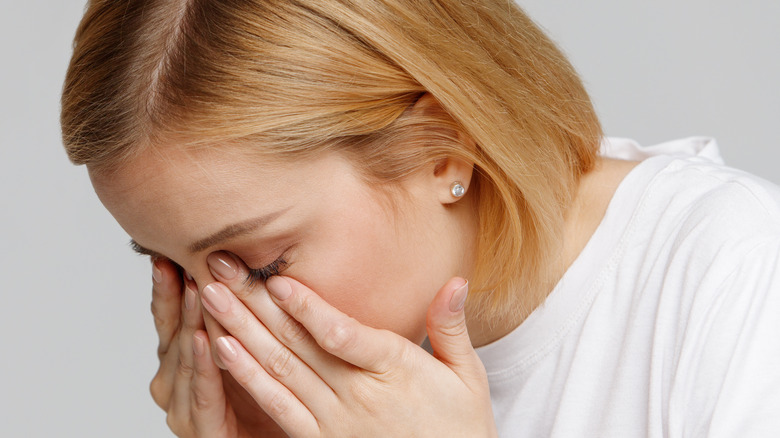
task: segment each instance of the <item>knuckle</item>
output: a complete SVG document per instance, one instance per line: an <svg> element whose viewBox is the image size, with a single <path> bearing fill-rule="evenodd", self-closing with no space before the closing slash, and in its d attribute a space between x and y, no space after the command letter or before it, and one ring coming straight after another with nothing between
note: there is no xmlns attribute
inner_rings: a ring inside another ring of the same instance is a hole
<svg viewBox="0 0 780 438"><path fill-rule="evenodd" d="M163 318L158 312L156 312L154 306L152 309L153 322L158 333L159 332L164 329L167 325L168 323L167 319Z"/></svg>
<svg viewBox="0 0 780 438"><path fill-rule="evenodd" d="M304 295L292 305L292 313L298 320L307 319L307 317L314 313L315 305L314 298L310 295Z"/></svg>
<svg viewBox="0 0 780 438"><path fill-rule="evenodd" d="M391 339L395 340L394 345L392 348L395 353L390 356L390 362L393 363L412 364L417 362L417 351L416 351L407 347L409 344L398 338L393 335Z"/></svg>
<svg viewBox="0 0 780 438"><path fill-rule="evenodd" d="M149 388L150 393L154 402L162 409L167 411L170 399L170 392L167 384L162 377L158 371L158 374L151 380Z"/></svg>
<svg viewBox="0 0 780 438"><path fill-rule="evenodd" d="M197 360L196 363L194 367L194 376L196 379L200 379L206 381L212 378L212 374L206 369L202 366L198 366Z"/></svg>
<svg viewBox="0 0 780 438"><path fill-rule="evenodd" d="M180 437L187 436L185 433L185 428L182 426L186 423L180 419L179 415L174 414L173 412L169 412L166 418L166 423L169 428L175 435Z"/></svg>
<svg viewBox="0 0 780 438"><path fill-rule="evenodd" d="M289 399L285 393L280 390L276 390L270 399L267 407L267 411L268 415L277 420L285 417L288 412L290 411L291 403Z"/></svg>
<svg viewBox="0 0 780 438"><path fill-rule="evenodd" d="M250 313L245 311L239 312L234 312L232 310L228 311L229 315L227 317L233 320L228 324L226 323L225 328L229 327L231 332L235 329L235 334L240 336L240 335L245 333L249 328L253 326L253 322L257 322L257 319L252 317Z"/></svg>
<svg viewBox="0 0 780 438"><path fill-rule="evenodd" d="M358 381L349 385L348 389L348 393L351 401L357 405L367 415L372 416L379 413L377 409L378 405L374 397L376 388L372 385L365 384L365 382Z"/></svg>
<svg viewBox="0 0 780 438"><path fill-rule="evenodd" d="M280 333L283 342L288 345L292 345L300 343L306 339L308 335L308 333L302 324L288 315L285 315L281 324Z"/></svg>
<svg viewBox="0 0 780 438"><path fill-rule="evenodd" d="M465 324L462 323L458 323L453 325L447 325L439 327L436 329L448 337L455 338L461 337L467 335L467 328Z"/></svg>
<svg viewBox="0 0 780 438"><path fill-rule="evenodd" d="M192 404L192 409L197 412L205 412L211 409L214 405L213 400L204 393L203 389L196 385L191 388Z"/></svg>
<svg viewBox="0 0 780 438"><path fill-rule="evenodd" d="M295 365L291 351L283 346L279 346L269 355L268 362L268 370L274 377L281 378L287 377L291 374Z"/></svg>
<svg viewBox="0 0 780 438"><path fill-rule="evenodd" d="M152 301L150 308L154 323L156 329L158 333L162 331L170 330L174 322L169 318L168 318L163 309L159 305Z"/></svg>
<svg viewBox="0 0 780 438"><path fill-rule="evenodd" d="M156 299L153 299L150 304L151 314L157 318L161 318L162 319L168 306Z"/></svg>
<svg viewBox="0 0 780 438"><path fill-rule="evenodd" d="M152 292L153 302L156 302L158 300L162 300L166 298L167 296L167 292L162 285L154 285L152 289Z"/></svg>
<svg viewBox="0 0 780 438"><path fill-rule="evenodd" d="M178 326L178 322L170 319L165 318L160 315L153 312L153 320L156 331L159 334L172 332Z"/></svg>
<svg viewBox="0 0 780 438"><path fill-rule="evenodd" d="M173 414L168 414L166 417L166 423L169 428L174 434L178 435L177 431L178 429L178 423L175 419Z"/></svg>
<svg viewBox="0 0 780 438"><path fill-rule="evenodd" d="M194 370L193 366L184 362L180 356L177 369L177 373L182 376L185 377L191 378L194 372Z"/></svg>
<svg viewBox="0 0 780 438"><path fill-rule="evenodd" d="M328 329L322 340L321 345L327 352L335 353L345 351L350 347L354 339L354 334L352 329L347 324L341 323L337 323Z"/></svg>
<svg viewBox="0 0 780 438"><path fill-rule="evenodd" d="M257 378L259 372L254 368L250 367L245 369L235 371L231 371L231 374L236 381L242 386L246 388L250 386Z"/></svg>
<svg viewBox="0 0 780 438"><path fill-rule="evenodd" d="M171 343L170 341L165 341L162 339L160 339L157 350L158 361L159 360L162 362L168 353L170 349Z"/></svg>
<svg viewBox="0 0 780 438"><path fill-rule="evenodd" d="M162 285L155 283L153 283L152 292L152 296L154 301L158 300L159 299L164 299L166 294L166 291Z"/></svg>

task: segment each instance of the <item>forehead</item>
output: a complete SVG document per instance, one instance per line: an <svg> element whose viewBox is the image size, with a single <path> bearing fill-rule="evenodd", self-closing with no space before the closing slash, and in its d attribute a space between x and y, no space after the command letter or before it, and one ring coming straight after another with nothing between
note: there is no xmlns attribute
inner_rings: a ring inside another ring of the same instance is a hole
<svg viewBox="0 0 780 438"><path fill-rule="evenodd" d="M293 166L288 163L265 161L241 148L210 148L188 149L176 147L149 148L111 173L98 173L90 171L90 177L97 194L109 210L121 212L131 205L141 207L159 206L161 200L172 206L194 202L202 204L207 201L215 208L219 208L225 199L251 187L272 190L284 177L307 165Z"/></svg>
<svg viewBox="0 0 780 438"><path fill-rule="evenodd" d="M96 191L123 196L135 191L138 186L159 186L163 182L170 186L185 185L225 176L246 178L253 174L269 174L290 164L279 160L273 160L267 157L260 158L259 154L253 153L246 147L205 147L191 148L175 146L155 146L145 148L139 153L108 172L97 171L88 165L89 174Z"/></svg>
<svg viewBox="0 0 780 438"><path fill-rule="evenodd" d="M272 160L242 148L205 148L194 150L171 147L155 149L150 148L112 174L90 173L94 188L102 202L128 234L141 245L163 252L164 248L182 248L188 242L195 241L226 226L292 207L298 211L315 208L325 195L324 190L344 184L355 184L354 175L348 163L333 153L303 160Z"/></svg>

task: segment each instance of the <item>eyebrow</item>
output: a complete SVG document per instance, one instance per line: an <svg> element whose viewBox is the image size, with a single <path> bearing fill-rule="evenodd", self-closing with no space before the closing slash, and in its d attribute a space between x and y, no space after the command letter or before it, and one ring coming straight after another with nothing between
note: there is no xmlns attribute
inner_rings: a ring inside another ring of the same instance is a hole
<svg viewBox="0 0 780 438"><path fill-rule="evenodd" d="M191 244L188 248L191 253L197 253L230 239L251 233L257 229L268 224L280 216L288 211L290 207L260 217L229 225L217 232L195 242ZM135 240L131 239L129 244L134 251L140 254L155 257L164 257L160 253L146 248L137 243Z"/></svg>

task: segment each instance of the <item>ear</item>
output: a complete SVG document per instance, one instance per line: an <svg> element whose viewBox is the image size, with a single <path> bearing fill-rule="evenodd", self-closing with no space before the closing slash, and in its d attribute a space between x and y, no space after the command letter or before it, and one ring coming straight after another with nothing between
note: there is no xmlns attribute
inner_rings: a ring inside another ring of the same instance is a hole
<svg viewBox="0 0 780 438"><path fill-rule="evenodd" d="M429 176L432 177L433 188L438 195L441 204L453 204L466 196L472 180L474 164L459 158L447 157L436 161ZM472 151L476 150L476 144L470 136L456 127L457 125L434 97L429 93L425 93L418 100L411 109L412 117L420 117L447 122L434 129L450 131L443 137L456 138L461 147Z"/></svg>
<svg viewBox="0 0 780 438"><path fill-rule="evenodd" d="M439 199L442 204L452 204L466 197L471 184L474 165L459 158L443 158L436 163L433 172L433 178L434 188L439 195Z"/></svg>

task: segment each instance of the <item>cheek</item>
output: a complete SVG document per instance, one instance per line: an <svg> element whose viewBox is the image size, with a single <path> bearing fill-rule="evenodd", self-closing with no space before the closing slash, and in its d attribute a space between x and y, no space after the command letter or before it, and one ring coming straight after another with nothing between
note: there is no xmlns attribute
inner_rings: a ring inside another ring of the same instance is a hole
<svg viewBox="0 0 780 438"><path fill-rule="evenodd" d="M363 213L338 221L333 221L318 231L316 239L312 239L306 251L290 270L290 274L316 292L332 305L348 315L371 327L390 330L419 344L425 338L425 316L430 302L437 289L425 273L424 254L409 247L409 238L386 220L384 214L372 215L364 207Z"/></svg>
<svg viewBox="0 0 780 438"><path fill-rule="evenodd" d="M413 290L381 282L366 276L346 274L337 278L329 276L322 276L306 283L329 303L351 317L368 326L392 331L416 343L421 343L425 335L425 313L427 309L427 304L417 301Z"/></svg>

